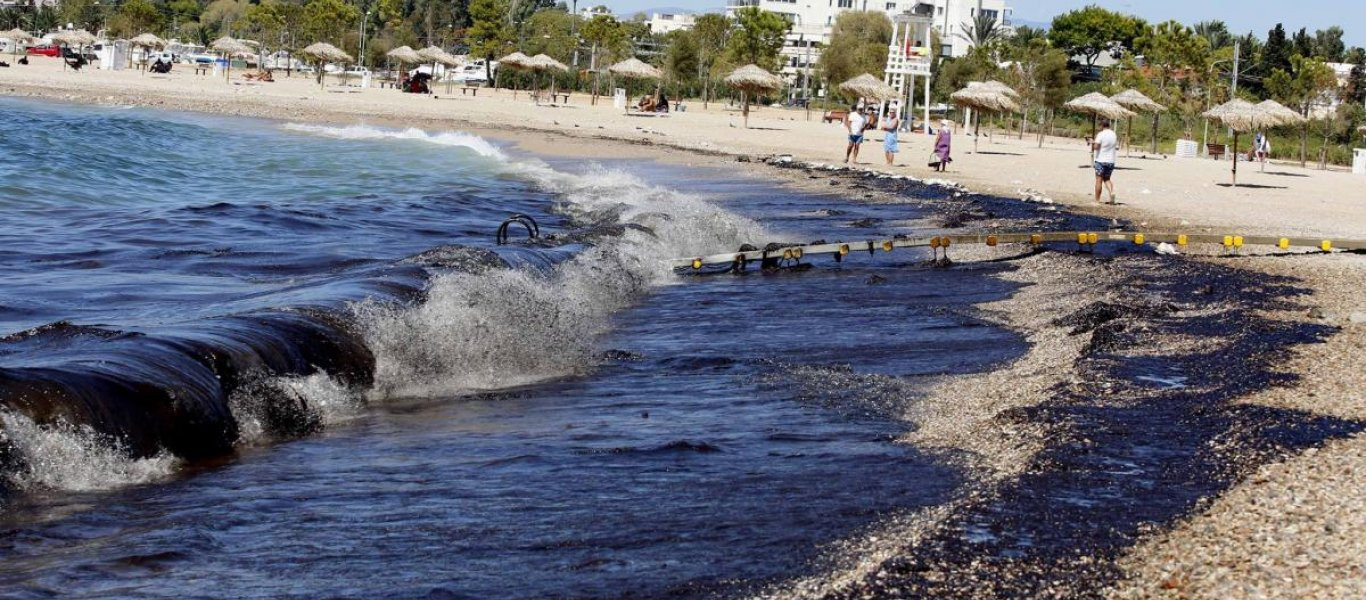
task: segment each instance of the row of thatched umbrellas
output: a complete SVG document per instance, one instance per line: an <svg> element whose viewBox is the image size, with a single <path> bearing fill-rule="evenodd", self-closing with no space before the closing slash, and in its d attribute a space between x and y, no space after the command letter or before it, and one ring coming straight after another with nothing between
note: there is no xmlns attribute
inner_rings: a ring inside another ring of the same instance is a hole
<svg viewBox="0 0 1366 600"><path fill-rule="evenodd" d="M743 113L746 127L748 123L750 96L754 94L781 89L783 80L755 65L751 64L738 68L725 78L724 83L742 92ZM498 60L500 67L506 66L516 70L548 71L553 70L564 72L570 70L567 66L544 54L528 57L520 52L514 52ZM664 73L657 68L635 58L630 58L607 67L607 72L625 79L644 80L661 80Z"/></svg>
<svg viewBox="0 0 1366 600"><path fill-rule="evenodd" d="M1255 105L1243 100L1235 99L1204 112L1203 117L1221 123L1234 132L1233 183L1236 187L1238 134L1242 132L1302 123L1305 117L1270 99ZM1128 119L1130 136L1132 131L1132 118L1139 112L1152 113L1154 117L1154 153L1156 149L1156 121L1159 115L1168 109L1137 90L1131 89L1109 97L1097 92L1084 95L1064 104L1064 109L1092 116L1094 140L1096 132L1096 118L1103 117L1114 120ZM996 81L972 82L965 88L951 95L954 104L989 112L1019 112L1018 94L1007 85ZM977 130L974 131L974 151L976 147Z"/></svg>

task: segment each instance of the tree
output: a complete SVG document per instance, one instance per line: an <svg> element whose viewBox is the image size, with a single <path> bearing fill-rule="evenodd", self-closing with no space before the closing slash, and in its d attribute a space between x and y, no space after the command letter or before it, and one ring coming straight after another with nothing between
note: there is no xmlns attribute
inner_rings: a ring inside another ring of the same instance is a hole
<svg viewBox="0 0 1366 600"><path fill-rule="evenodd" d="M526 23L523 31L526 42L523 51L529 55L544 53L566 64L570 62L574 47L573 31L578 17L572 16L565 12L553 10L542 10L533 14Z"/></svg>
<svg viewBox="0 0 1366 600"><path fill-rule="evenodd" d="M319 41L338 42L344 32L349 31L352 24L357 23L361 13L356 7L341 0L309 0L303 7L302 26L306 38L313 41Z"/></svg>
<svg viewBox="0 0 1366 600"><path fill-rule="evenodd" d="M1005 34L1000 23L992 13L982 11L977 13L970 22L965 22L960 25L961 30L958 35L962 39L968 42L972 47L987 46L1003 38Z"/></svg>
<svg viewBox="0 0 1366 600"><path fill-rule="evenodd" d="M752 6L739 9L734 13L737 26L729 41L728 52L736 64L754 64L769 71L776 70L779 53L784 44L789 25L788 21L780 15Z"/></svg>
<svg viewBox="0 0 1366 600"><path fill-rule="evenodd" d="M1328 62L1345 62L1346 45L1343 41L1344 31L1340 26L1332 26L1325 30L1316 31L1313 45L1315 50L1314 55L1319 57Z"/></svg>
<svg viewBox="0 0 1366 600"><path fill-rule="evenodd" d="M620 24L615 18L605 15L596 15L580 28L580 35L591 48L590 66L595 69L601 67L599 60L604 59L609 63L624 55L624 50L629 51L630 45Z"/></svg>
<svg viewBox="0 0 1366 600"><path fill-rule="evenodd" d="M713 71L729 42L733 29L733 22L723 14L709 13L696 18L692 32L698 46L698 73L703 85L703 100L705 109L711 95L711 86L714 75Z"/></svg>
<svg viewBox="0 0 1366 600"><path fill-rule="evenodd" d="M1307 32L1307 28L1302 28L1293 35L1291 41L1292 55L1298 55L1304 57L1318 57L1316 51L1314 38Z"/></svg>
<svg viewBox="0 0 1366 600"><path fill-rule="evenodd" d="M509 7L505 0L470 0L469 7L471 24L466 33L471 55L485 58L487 80L492 84L493 78L491 63L507 48L507 44L513 40L513 33L506 17Z"/></svg>
<svg viewBox="0 0 1366 600"><path fill-rule="evenodd" d="M201 36L211 39L216 36L230 34L233 26L243 19L247 5L246 0L215 0L202 11L199 21Z"/></svg>
<svg viewBox="0 0 1366 600"><path fill-rule="evenodd" d="M1315 105L1337 89L1337 79L1333 69L1320 60L1296 55L1292 57L1290 71L1276 69L1266 80L1266 90L1282 103L1295 109L1308 120ZM1307 121L1302 127L1300 158L1302 168L1307 162L1307 141L1309 125Z"/></svg>
<svg viewBox="0 0 1366 600"><path fill-rule="evenodd" d="M1234 38L1223 21L1216 20L1199 22L1193 28L1195 34L1205 39L1211 49L1216 50L1232 46L1234 43Z"/></svg>
<svg viewBox="0 0 1366 600"><path fill-rule="evenodd" d="M1047 29L1031 27L1027 25L1020 25L1015 28L1015 34L1004 39L1005 41L1012 46L1019 48L1030 48L1035 39L1045 41L1047 41Z"/></svg>
<svg viewBox="0 0 1366 600"><path fill-rule="evenodd" d="M100 3L95 0L66 0L57 4L59 17L62 23L72 23L79 28L94 30L98 28L102 18L100 10Z"/></svg>
<svg viewBox="0 0 1366 600"><path fill-rule="evenodd" d="M955 58L946 58L940 62L938 72L934 74L933 80L938 97L946 97L965 86L971 81L982 81L995 78L997 69L996 64L992 59L988 49L984 47L975 47L969 51L967 55Z"/></svg>
<svg viewBox="0 0 1366 600"><path fill-rule="evenodd" d="M162 23L162 13L147 0L126 0L118 9L116 14L110 21L110 30L120 37L130 37L147 32L161 31Z"/></svg>
<svg viewBox="0 0 1366 600"><path fill-rule="evenodd" d="M1050 47L1044 38L1036 38L1024 44L1013 44L1007 48L1006 58L1014 64L1007 79L1014 79L1015 89L1020 90L1024 113L1020 134L1022 139L1024 131L1024 123L1028 122L1030 110L1039 110L1041 114L1059 107L1067 100L1071 79L1068 67L1068 57L1064 52ZM1040 148L1043 142L1044 131L1040 126L1038 141Z"/></svg>
<svg viewBox="0 0 1366 600"><path fill-rule="evenodd" d="M1348 80L1348 84L1344 89L1344 100L1350 103L1359 105L1366 104L1366 53L1357 48L1355 59Z"/></svg>
<svg viewBox="0 0 1366 600"><path fill-rule="evenodd" d="M1132 49L1133 40L1141 34L1146 25L1143 21L1092 5L1054 17L1048 38L1054 46L1073 56L1084 57L1086 66L1089 71L1102 52L1109 52L1118 57L1125 49Z"/></svg>
<svg viewBox="0 0 1366 600"><path fill-rule="evenodd" d="M200 3L196 0L171 0L164 5L172 21L178 24L187 24L195 22L199 20L202 10Z"/></svg>
<svg viewBox="0 0 1366 600"><path fill-rule="evenodd" d="M1289 72L1291 68L1290 60L1293 53L1291 45L1287 38L1283 25L1278 23L1269 33L1261 54L1261 72L1267 75L1277 70Z"/></svg>
<svg viewBox="0 0 1366 600"><path fill-rule="evenodd" d="M669 79L680 85L690 85L697 82L699 75L699 58L698 45L692 30L679 30L670 33L666 38L669 42L664 61L664 71Z"/></svg>
<svg viewBox="0 0 1366 600"><path fill-rule="evenodd" d="M1165 92L1169 84L1178 79L1189 81L1189 73L1201 71L1210 52L1209 43L1205 37L1198 35L1195 31L1173 20L1150 27L1146 33L1135 41L1136 50L1143 54L1148 65L1156 70L1159 78L1159 88Z"/></svg>
<svg viewBox="0 0 1366 600"><path fill-rule="evenodd" d="M822 52L819 63L820 69L830 82L841 82L864 73L880 74L886 69L887 54L892 34L892 23L884 13L872 11L847 11L840 14L833 26L829 44Z"/></svg>

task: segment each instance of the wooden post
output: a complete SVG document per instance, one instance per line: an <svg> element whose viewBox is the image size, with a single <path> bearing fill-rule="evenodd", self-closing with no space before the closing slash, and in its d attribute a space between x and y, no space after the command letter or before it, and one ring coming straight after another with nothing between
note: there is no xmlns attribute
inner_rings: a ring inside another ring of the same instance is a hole
<svg viewBox="0 0 1366 600"><path fill-rule="evenodd" d="M1233 133L1232 162L1232 187L1237 187L1237 170L1238 152L1237 148L1238 144L1238 136L1239 132L1235 129Z"/></svg>

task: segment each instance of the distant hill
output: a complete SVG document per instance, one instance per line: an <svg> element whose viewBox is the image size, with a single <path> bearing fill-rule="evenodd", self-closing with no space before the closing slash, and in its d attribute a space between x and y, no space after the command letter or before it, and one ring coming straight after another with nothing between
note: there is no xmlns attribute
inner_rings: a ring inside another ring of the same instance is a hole
<svg viewBox="0 0 1366 600"><path fill-rule="evenodd" d="M682 14L724 13L725 9L724 4L718 4L714 6L690 7L667 6L663 6L627 11L630 15L640 12L647 14L655 13Z"/></svg>
<svg viewBox="0 0 1366 600"><path fill-rule="evenodd" d="M1047 29L1051 27L1051 21L1039 21L1017 17L1011 17L1011 24L1015 26L1027 26L1032 28Z"/></svg>

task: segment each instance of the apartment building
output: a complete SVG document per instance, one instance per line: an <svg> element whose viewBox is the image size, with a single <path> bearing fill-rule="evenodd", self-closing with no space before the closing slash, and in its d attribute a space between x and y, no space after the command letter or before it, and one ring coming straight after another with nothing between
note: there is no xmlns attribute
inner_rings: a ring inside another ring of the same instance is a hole
<svg viewBox="0 0 1366 600"><path fill-rule="evenodd" d="M1002 27L1009 28L1012 9L1006 5L1006 0L727 0L727 11L732 17L739 8L753 6L782 15L792 24L783 52L783 74L795 79L818 61L821 47L828 44L833 25L840 13L853 10L884 12L895 21L898 15L915 13L929 20L933 29L940 33L941 45L934 54L941 56L963 56L971 47L971 43L966 37L973 21L978 14L990 15ZM914 40L915 46L929 46L929 40Z"/></svg>
<svg viewBox="0 0 1366 600"><path fill-rule="evenodd" d="M695 23L697 17L691 14L677 13L660 13L656 12L651 14L650 18L647 22L651 32L657 34L667 34L674 31L691 29Z"/></svg>

